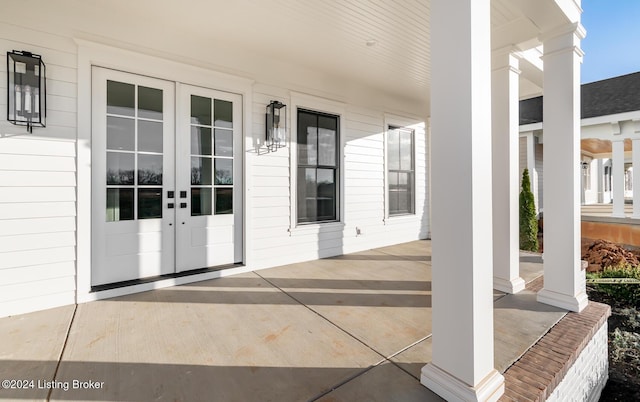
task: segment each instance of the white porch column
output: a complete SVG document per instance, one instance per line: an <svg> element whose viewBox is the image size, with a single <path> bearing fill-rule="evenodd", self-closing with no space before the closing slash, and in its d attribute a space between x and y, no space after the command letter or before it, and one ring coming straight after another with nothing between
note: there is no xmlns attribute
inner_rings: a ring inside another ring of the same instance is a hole
<svg viewBox="0 0 640 402"><path fill-rule="evenodd" d="M580 163L580 66L583 54L580 48L580 41L585 35L583 28L577 23L562 31L547 36L544 41L544 136L545 144L543 149L544 169L543 199L544 205L544 289L539 292L537 299L541 302L574 311L582 311L588 302L585 290L585 273L581 269L580 242L581 238L580 219L581 208L580 203L581 180Z"/></svg>
<svg viewBox="0 0 640 402"><path fill-rule="evenodd" d="M633 187L633 213L632 218L636 219L640 219L640 139L632 139L632 155L633 177L632 185ZM640 121L633 121L638 126L640 126ZM640 131L640 127L638 127L639 132Z"/></svg>
<svg viewBox="0 0 640 402"><path fill-rule="evenodd" d="M613 209L612 216L625 218L624 205L624 139L616 139L612 141L612 183Z"/></svg>
<svg viewBox="0 0 640 402"><path fill-rule="evenodd" d="M597 201L599 203L604 203L605 180L604 177L604 159L597 159L597 192L598 190Z"/></svg>
<svg viewBox="0 0 640 402"><path fill-rule="evenodd" d="M495 401L504 393L504 379L494 368L492 278L493 274L492 243L491 119L490 6L490 0L431 0L431 42L432 190L433 225L432 256L432 328L433 350L432 361L422 368L421 382L448 401Z"/></svg>
<svg viewBox="0 0 640 402"><path fill-rule="evenodd" d="M508 293L517 293L525 288L525 281L520 277L519 266L519 112L519 62L510 49L504 49L493 53L491 81L492 85L491 99L492 133L493 225L493 288Z"/></svg>
<svg viewBox="0 0 640 402"><path fill-rule="evenodd" d="M528 169L531 182L531 189L534 195L536 214L539 213L540 207L540 193L538 187L538 173L536 169L536 164L535 159L536 155L536 146L535 148L536 137L533 131L527 133L526 139L527 159L527 169ZM518 188L518 196L519 194L520 188ZM519 179L520 181L521 176L520 174ZM519 219L519 213L518 216Z"/></svg>

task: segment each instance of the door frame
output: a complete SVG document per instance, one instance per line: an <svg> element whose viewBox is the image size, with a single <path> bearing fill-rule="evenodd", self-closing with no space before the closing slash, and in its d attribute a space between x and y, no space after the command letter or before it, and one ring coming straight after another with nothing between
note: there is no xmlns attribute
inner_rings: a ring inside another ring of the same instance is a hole
<svg viewBox="0 0 640 402"><path fill-rule="evenodd" d="M78 94L77 103L77 153L76 164L77 190L76 298L76 302L79 303L198 281L249 271L251 258L250 230L252 215L249 198L247 193L252 184L252 169L248 159L258 140L247 133L252 124L253 86L255 81L237 76L150 55L146 49L128 50L82 39L76 38L75 41L78 46L77 65ZM242 213L243 217L242 236L244 266L237 267L225 270L165 279L102 291L92 292L91 285L92 237L92 171L91 167L92 155L91 129L92 125L92 66L102 67L150 77L238 94L242 96L243 148L242 168L244 173Z"/></svg>

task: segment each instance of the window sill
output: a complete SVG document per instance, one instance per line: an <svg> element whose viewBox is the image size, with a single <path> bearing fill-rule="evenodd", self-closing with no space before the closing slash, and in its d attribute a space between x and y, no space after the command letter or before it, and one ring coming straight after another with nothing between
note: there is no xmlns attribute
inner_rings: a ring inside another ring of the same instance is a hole
<svg viewBox="0 0 640 402"><path fill-rule="evenodd" d="M411 214L395 215L386 217L384 220L385 225L388 224L402 223L411 222L415 221L417 219L417 215L412 213Z"/></svg>
<svg viewBox="0 0 640 402"><path fill-rule="evenodd" d="M340 231L344 230L345 224L342 222L326 222L324 223L317 223L301 224L295 227L289 228L289 232L290 236L294 236L315 234Z"/></svg>

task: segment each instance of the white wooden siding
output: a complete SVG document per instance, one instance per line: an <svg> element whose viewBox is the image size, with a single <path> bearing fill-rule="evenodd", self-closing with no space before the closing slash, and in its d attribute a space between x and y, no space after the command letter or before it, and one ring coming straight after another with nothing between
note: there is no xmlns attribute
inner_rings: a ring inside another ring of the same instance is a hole
<svg viewBox="0 0 640 402"><path fill-rule="evenodd" d="M296 155L290 155L289 147L272 153L251 152L249 160L252 165L253 176L249 204L253 206L250 233L253 249L251 267L258 268L326 257L383 246L427 237L428 229L426 187L427 187L426 134L424 129L416 130L416 214L412 216L384 219L384 185L386 172L384 165L384 112L349 105L343 116L345 131L340 134L345 142L341 166L344 183L341 196L344 200L344 208L341 212L342 224L299 226L290 221L289 209L295 207L296 195L292 193L289 161L295 165ZM253 137L255 142L264 136L264 112L266 104L276 98L289 105L286 91L258 84L254 87L253 106ZM296 127L290 127L289 134L291 141L296 141ZM295 107L289 106L288 114L296 113Z"/></svg>
<svg viewBox="0 0 640 402"><path fill-rule="evenodd" d="M13 25L0 19L0 51L27 50L41 55L47 67L47 128L35 128L30 135L24 127L14 126L0 118L0 317L75 303L77 270L76 229L78 168L82 173L88 166L77 167L77 147L84 146L78 140L77 123L78 61L77 46L71 37ZM290 102L293 91L301 88L286 88L260 83L254 85L246 112L249 116L245 141L245 161L247 176L245 223L248 267L255 269L338 255L427 237L428 229L428 207L426 193L428 174L426 133L423 128L416 129L415 145L417 157L415 161L416 184L415 215L385 219L385 186L384 145L385 113L401 110L405 100L392 99L388 110L368 108L347 104L342 118L341 194L340 223L297 227L290 214L296 206L296 195L292 194L291 167L296 158L289 146L267 153L264 148L264 107L274 98L289 105L289 119L295 111ZM0 116L6 116L6 81L0 80ZM0 78L6 74L6 64L0 62ZM296 127L289 127L289 134L295 142ZM308 93L323 102L321 96L331 98L326 94ZM377 104L384 105L388 101L381 99ZM308 88L318 87L314 81Z"/></svg>
<svg viewBox="0 0 640 402"><path fill-rule="evenodd" d="M76 177L76 46L71 39L0 22L0 50L3 54L14 49L31 51L42 56L47 68L47 128L34 128L33 133L27 133L26 127L10 125L3 117L0 121L0 317L69 304L75 302ZM0 81L0 116L7 116L6 79ZM0 63L0 77L6 76L6 63Z"/></svg>

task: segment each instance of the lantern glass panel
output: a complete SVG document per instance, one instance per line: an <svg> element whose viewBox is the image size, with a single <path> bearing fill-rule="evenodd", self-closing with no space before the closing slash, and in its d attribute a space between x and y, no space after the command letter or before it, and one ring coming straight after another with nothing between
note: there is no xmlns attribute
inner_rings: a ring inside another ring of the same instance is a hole
<svg viewBox="0 0 640 402"><path fill-rule="evenodd" d="M276 101L272 101L266 108L266 144L268 148L278 148L284 146L286 139L286 124L287 120L286 115L286 105Z"/></svg>
<svg viewBox="0 0 640 402"><path fill-rule="evenodd" d="M7 81L8 95L7 120L13 124L22 125L26 125L30 132L31 126L45 126L46 108L45 67L40 57L27 52L20 52L14 51L7 53Z"/></svg>

